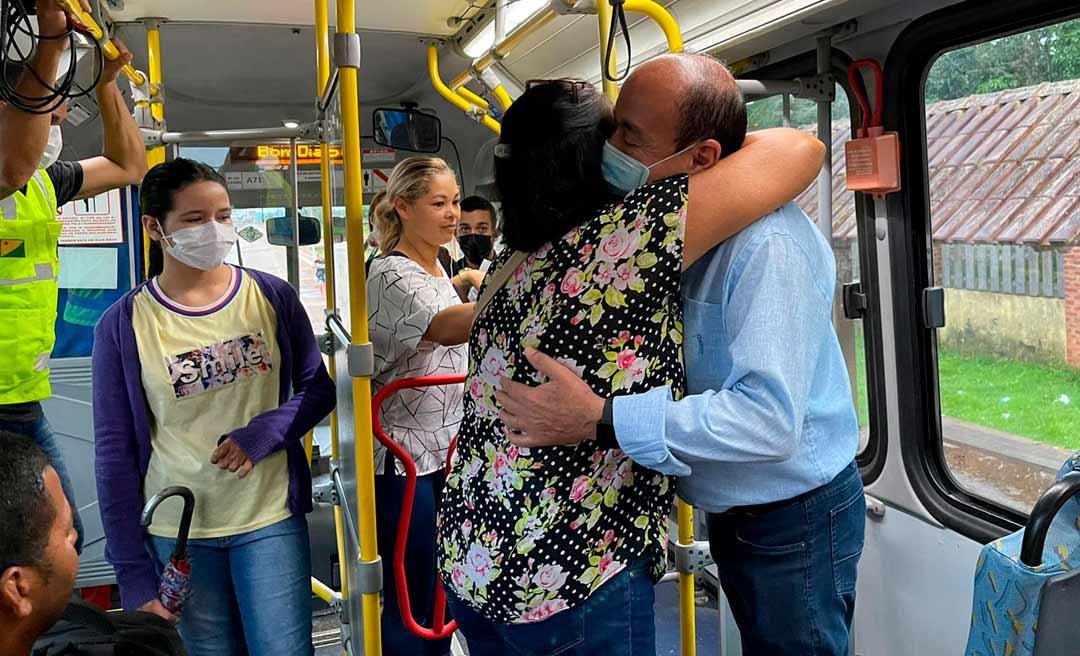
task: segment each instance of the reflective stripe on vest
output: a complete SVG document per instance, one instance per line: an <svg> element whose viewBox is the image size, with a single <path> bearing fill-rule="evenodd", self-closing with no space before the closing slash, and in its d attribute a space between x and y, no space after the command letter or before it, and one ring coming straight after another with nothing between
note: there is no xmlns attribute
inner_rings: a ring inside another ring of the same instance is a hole
<svg viewBox="0 0 1080 656"><path fill-rule="evenodd" d="M5 220L13 220L17 218L17 202L13 194L0 200L0 213Z"/></svg>
<svg viewBox="0 0 1080 656"><path fill-rule="evenodd" d="M34 264L35 270L35 276L27 278L13 279L4 279L0 278L0 286L12 286L44 281L51 281L56 279L54 272L54 268L51 263L41 264ZM0 298L0 303L2 303L2 298Z"/></svg>

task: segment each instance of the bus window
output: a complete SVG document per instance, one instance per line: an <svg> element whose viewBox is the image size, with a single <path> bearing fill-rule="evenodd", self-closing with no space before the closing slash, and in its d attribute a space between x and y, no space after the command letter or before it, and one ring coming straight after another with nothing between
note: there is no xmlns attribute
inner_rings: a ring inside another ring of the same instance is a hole
<svg viewBox="0 0 1080 656"><path fill-rule="evenodd" d="M833 230L831 235L837 270L837 288L860 279L859 238L855 213L854 195L846 191L843 184L843 142L851 138L850 107L845 90L837 84L836 98L832 104L833 160ZM852 385L860 432L859 452L863 453L870 438L870 430L865 343L862 320L849 321L839 312L835 315L837 331L852 380ZM748 130L784 126L784 101L780 95L748 102ZM789 125L813 132L817 131L817 105L813 101L797 98L790 98ZM817 217L817 184L815 183L796 200L812 221Z"/></svg>
<svg viewBox="0 0 1080 656"><path fill-rule="evenodd" d="M1068 455L1080 448L1080 215L1078 211L1080 156L1076 148L1080 127L1080 20L1073 20L951 51L936 59L925 82L926 126L931 208L933 281L945 290L946 326L938 331L937 351L943 449L950 472L960 487L989 501L1027 513Z"/></svg>

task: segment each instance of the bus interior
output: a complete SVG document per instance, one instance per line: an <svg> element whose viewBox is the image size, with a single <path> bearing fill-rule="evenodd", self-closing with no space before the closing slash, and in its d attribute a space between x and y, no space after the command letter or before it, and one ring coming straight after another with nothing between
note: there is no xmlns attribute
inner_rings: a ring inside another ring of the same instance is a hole
<svg viewBox="0 0 1080 656"><path fill-rule="evenodd" d="M716 56L732 69L748 102L750 129L789 125L817 134L828 146L827 166L797 202L831 240L837 264L835 323L851 377L862 438L857 463L866 487L868 513L853 626L853 654L861 656L949 656L963 652L972 622L973 576L982 545L1022 529L1063 462L1080 447L1080 5L1058 0L626 0L629 34L615 37L613 70L632 68L675 47ZM221 171L228 182L240 241L229 261L277 275L294 285L332 362L339 408L313 435L316 511L310 515L317 652L375 655L371 613L378 610L378 571L363 566L364 484L357 460L371 417L355 384L355 345L366 341L366 324L353 318L369 203L397 161L420 149L444 158L456 172L463 193L494 197L493 153L504 108L534 79L577 78L603 85L600 16L611 20L608 0L358 0L344 2L277 0L91 0L99 24L128 44L147 81L122 87L146 135L148 152L198 159ZM88 533L76 587L109 599L114 577L106 560L94 478L90 356L93 324L106 306L142 280L145 265L135 188L75 203L64 215L87 224L111 221L116 238L76 240L61 249L61 295L48 415L61 441ZM658 653L739 655L738 630L707 561L703 519L686 510L671 527L671 573L657 587ZM858 96L873 97L873 75L848 76L852 61L874 59L883 67L881 122L900 142L899 190L883 195L848 190L844 150L864 116ZM65 128L64 159L90 157L102 149L97 107L85 96ZM353 29L340 24L342 6L353 6L356 39L334 38ZM352 108L343 93L350 74L359 93ZM351 153L346 137L357 128L362 152Z"/></svg>

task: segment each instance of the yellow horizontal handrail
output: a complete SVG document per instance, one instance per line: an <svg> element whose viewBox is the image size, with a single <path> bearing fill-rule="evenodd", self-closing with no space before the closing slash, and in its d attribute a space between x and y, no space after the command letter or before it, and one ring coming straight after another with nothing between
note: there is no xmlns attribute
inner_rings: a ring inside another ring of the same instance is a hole
<svg viewBox="0 0 1080 656"><path fill-rule="evenodd" d="M485 99L463 86L457 89L456 92L471 103L478 106L485 111L490 110L490 104Z"/></svg>
<svg viewBox="0 0 1080 656"><path fill-rule="evenodd" d="M662 30L667 40L669 52L674 53L681 53L685 49L679 27L675 19L668 10L653 0L625 0L624 9L628 12L643 14L657 23Z"/></svg>
<svg viewBox="0 0 1080 656"><path fill-rule="evenodd" d="M332 604L335 599L335 592L329 587L314 577L311 577L311 583L312 593L317 597L328 604Z"/></svg>
<svg viewBox="0 0 1080 656"><path fill-rule="evenodd" d="M429 72L432 84L438 93L465 113L472 113L476 106L472 104L463 97L452 90L443 82L440 76L438 66L438 48L434 45L428 45L428 60ZM485 113L479 121L497 134L501 134L501 125L490 116Z"/></svg>

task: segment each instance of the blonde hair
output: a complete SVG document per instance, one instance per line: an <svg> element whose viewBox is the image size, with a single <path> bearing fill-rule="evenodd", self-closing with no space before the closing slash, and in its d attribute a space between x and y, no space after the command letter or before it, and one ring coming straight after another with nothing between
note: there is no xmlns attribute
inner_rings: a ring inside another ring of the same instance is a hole
<svg viewBox="0 0 1080 656"><path fill-rule="evenodd" d="M385 191L378 193L373 200L370 209L381 252L388 253L396 247L401 238L404 229L402 221L396 209L395 202L399 198L410 204L415 202L429 192L431 179L440 174L454 174L446 162L440 158L416 156L407 158L396 165L389 177Z"/></svg>

